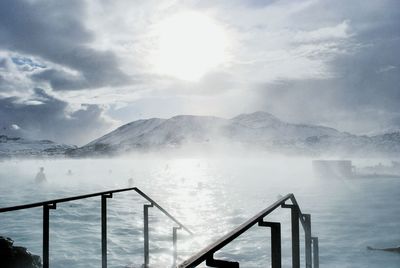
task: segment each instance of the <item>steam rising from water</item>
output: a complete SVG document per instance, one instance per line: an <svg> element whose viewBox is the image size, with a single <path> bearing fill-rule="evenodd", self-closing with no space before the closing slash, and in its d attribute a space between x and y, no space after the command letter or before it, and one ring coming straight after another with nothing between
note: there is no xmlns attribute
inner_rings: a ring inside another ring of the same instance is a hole
<svg viewBox="0 0 400 268"><path fill-rule="evenodd" d="M222 157L174 158L137 155L129 158L109 160L89 160L9 161L0 163L0 180L2 192L0 196L0 207L8 206L128 186L128 179L132 178L135 185L157 201L195 233L193 238L180 231L178 245L180 262L240 224L276 200L278 195L293 192L303 211L312 214L313 234L320 237L321 267L398 267L400 257L391 253L366 251L366 246L389 247L399 244L398 222L400 222L400 209L397 205L400 200L400 180L395 179L335 180L318 179L313 177L310 159L267 157L230 158ZM51 211L50 255L52 267L100 267L100 198L57 205L57 210ZM143 261L143 199L133 193L122 193L108 200L108 258L110 267L140 266ZM27 246L34 254L41 254L41 209L0 214L1 235L11 236L18 245ZM222 257L240 261L243 267L259 267L269 262L269 232L261 227L255 227L218 253ZM171 263L172 241L172 223L155 209L150 208L150 240L151 262L155 267L168 267ZM287 268L290 264L290 212L282 209L266 219L282 221L283 263ZM34 177L40 166L44 166L48 184L40 186L33 183ZM356 160L355 165L365 165L367 160Z"/></svg>

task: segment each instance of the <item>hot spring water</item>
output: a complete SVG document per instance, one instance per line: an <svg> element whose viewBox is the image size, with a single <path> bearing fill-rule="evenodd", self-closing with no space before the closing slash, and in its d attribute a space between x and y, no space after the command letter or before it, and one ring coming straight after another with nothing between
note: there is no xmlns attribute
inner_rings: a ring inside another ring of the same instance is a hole
<svg viewBox="0 0 400 268"><path fill-rule="evenodd" d="M312 213L312 233L320 238L320 267L379 267L394 268L400 267L400 254L365 250L367 246L382 247L393 247L400 244L400 180L394 179L320 180L312 176L310 159L290 159L252 158L244 160L237 158L183 158L165 159L138 156L127 159L103 160L86 160L8 161L0 162L0 207L9 206L112 189L128 187L129 181L141 189L196 233L192 238L183 231L179 231L178 249L180 262L190 256L277 200L279 196L293 191L304 213ZM100 214L100 197L60 204L50 212L50 267L101 267ZM134 192L114 194L108 201L108 267L139 267L143 262L143 206L146 202ZM42 227L42 208L0 214L0 235L14 238L15 244L26 247L35 254L41 255ZM269 261L269 231L260 227L254 227L220 252L219 256L240 262L242 267L265 267ZM155 208L150 208L150 264L154 267L170 267L172 260L172 223ZM266 219L282 221L282 241L283 267L289 267L291 263L290 252L290 210L280 209ZM44 168L48 182L43 185L34 184L34 178L40 167Z"/></svg>

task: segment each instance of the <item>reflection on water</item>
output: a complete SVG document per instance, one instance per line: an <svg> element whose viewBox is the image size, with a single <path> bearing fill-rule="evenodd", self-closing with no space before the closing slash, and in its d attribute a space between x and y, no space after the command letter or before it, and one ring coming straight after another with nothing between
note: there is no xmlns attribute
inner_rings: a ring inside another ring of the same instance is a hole
<svg viewBox="0 0 400 268"><path fill-rule="evenodd" d="M1 207L115 188L126 187L132 182L163 206L196 233L192 238L180 230L178 244L179 260L183 260L240 224L276 200L279 196L293 191L304 212L312 214L313 233L320 238L320 267L399 267L400 256L392 253L367 251L365 246L392 247L400 244L400 207L400 180L393 179L377 180L320 180L312 177L310 160L261 158L244 160L238 159L165 159L134 158L121 160L72 160L4 162L0 163ZM101 254L100 231L100 197L87 200L60 204L51 212L50 225L50 254L52 267L99 267ZM109 267L139 267L143 260L143 199L134 193L121 193L108 200L108 253ZM0 234L12 237L18 245L27 246L33 253L41 254L42 224L42 212L40 208L0 215ZM254 227L218 253L222 257L240 261L242 267L262 267L269 262L269 231L260 227ZM151 264L155 267L169 267L172 260L172 223L154 208L150 208L150 238ZM268 220L283 220L282 231L283 267L290 267L290 211L282 209L273 213ZM34 176L40 166L45 167L48 184L39 186L34 183Z"/></svg>

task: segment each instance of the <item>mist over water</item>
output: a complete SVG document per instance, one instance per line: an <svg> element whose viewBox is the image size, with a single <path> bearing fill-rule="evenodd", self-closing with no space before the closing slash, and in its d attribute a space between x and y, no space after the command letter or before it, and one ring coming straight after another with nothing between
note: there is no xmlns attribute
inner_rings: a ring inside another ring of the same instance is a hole
<svg viewBox="0 0 400 268"><path fill-rule="evenodd" d="M383 247L394 247L400 244L400 206L400 179L320 179L314 177L311 166L312 159L263 156L233 157L219 156L194 158L145 155L134 155L128 158L109 159L51 160L16 160L0 162L0 207L16 205L112 189L128 187L128 179L133 178L133 184L142 190L193 231L196 235L190 236L179 230L178 251L179 261L183 261L278 199L279 195L294 193L303 212L312 214L312 234L319 237L321 267L399 267L400 255L392 253L366 250L366 246ZM101 263L100 218L100 196L89 199L59 204L56 210L50 210L50 263L52 267L99 267ZM113 199L108 199L108 267L139 267L143 262L143 205L147 202L134 192L114 194ZM0 234L15 239L15 245L27 247L32 253L41 255L42 243L42 208L0 214ZM269 230L258 226L252 228L218 253L218 257L239 261L242 267L265 267L270 261L270 247ZM150 208L150 263L152 267L170 267L172 260L172 222L155 208ZM291 267L290 238L290 210L279 209L265 219L282 221L282 241L283 267ZM48 183L37 186L33 180L40 167L44 167ZM384 159L356 159L352 161L357 167L373 163L389 161ZM302 238L301 247L305 246Z"/></svg>
<svg viewBox="0 0 400 268"><path fill-rule="evenodd" d="M0 208L136 186L195 233L191 236L181 229L178 233L178 264L197 253L288 193L294 193L302 212L311 215L312 235L319 238L320 268L400 268L400 254L378 250L398 247L400 241L400 0L343 1L299 0L170 1L18 0L0 0ZM50 267L63 268L77 267L88 268L101 267L101 196L58 204L50 211ZM114 194L107 202L108 267L142 267L144 260L144 205L150 204L135 191ZM240 268L271 267L270 228L255 226L215 254L217 258L240 262ZM0 214L0 237L8 237L34 254L42 256L43 207ZM170 267L173 261L173 221L152 206L149 210L150 230L150 264L151 268ZM282 223L282 267L291 267L291 238L290 209L280 208L264 219ZM300 227L302 267L304 267L304 232ZM5 268L4 254L0 244L0 268Z"/></svg>

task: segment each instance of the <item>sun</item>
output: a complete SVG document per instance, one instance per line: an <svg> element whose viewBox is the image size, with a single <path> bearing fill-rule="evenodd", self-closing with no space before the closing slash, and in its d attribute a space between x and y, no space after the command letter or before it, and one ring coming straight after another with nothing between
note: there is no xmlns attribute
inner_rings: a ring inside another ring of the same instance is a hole
<svg viewBox="0 0 400 268"><path fill-rule="evenodd" d="M225 31L221 25L209 17L195 12L185 12L173 16L161 22L158 27L158 46L155 58L153 62L158 73L175 77L182 80L193 81L200 79L201 77L226 61L226 54L227 40Z"/></svg>

